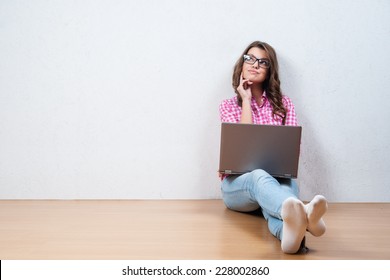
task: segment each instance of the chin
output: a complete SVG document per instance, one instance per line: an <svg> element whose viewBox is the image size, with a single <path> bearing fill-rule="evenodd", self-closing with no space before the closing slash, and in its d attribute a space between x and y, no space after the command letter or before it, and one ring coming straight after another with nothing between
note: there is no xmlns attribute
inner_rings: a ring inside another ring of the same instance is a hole
<svg viewBox="0 0 390 280"><path fill-rule="evenodd" d="M254 83L258 83L256 84L262 83L266 80L265 79L261 79L257 78L258 79L249 79Z"/></svg>

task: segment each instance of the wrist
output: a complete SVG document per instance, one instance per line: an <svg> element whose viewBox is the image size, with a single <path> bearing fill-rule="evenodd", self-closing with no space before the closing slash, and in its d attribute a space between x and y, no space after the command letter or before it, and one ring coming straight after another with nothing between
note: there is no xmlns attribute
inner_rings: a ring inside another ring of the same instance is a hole
<svg viewBox="0 0 390 280"><path fill-rule="evenodd" d="M250 104L251 102L251 97L241 97L242 101L242 103L246 103Z"/></svg>

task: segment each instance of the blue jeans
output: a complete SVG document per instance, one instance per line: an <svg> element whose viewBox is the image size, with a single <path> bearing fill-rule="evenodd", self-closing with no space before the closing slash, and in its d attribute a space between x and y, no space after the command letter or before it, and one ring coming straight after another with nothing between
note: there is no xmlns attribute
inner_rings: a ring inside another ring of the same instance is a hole
<svg viewBox="0 0 390 280"><path fill-rule="evenodd" d="M270 232L281 241L283 224L281 217L281 210L282 204L287 198L292 197L298 198L299 192L298 186L294 180L280 178L276 179L263 170L259 169L242 175L231 175L225 178L222 182L221 188L224 202L228 209L243 212L249 212L261 208L264 217L267 221Z"/></svg>

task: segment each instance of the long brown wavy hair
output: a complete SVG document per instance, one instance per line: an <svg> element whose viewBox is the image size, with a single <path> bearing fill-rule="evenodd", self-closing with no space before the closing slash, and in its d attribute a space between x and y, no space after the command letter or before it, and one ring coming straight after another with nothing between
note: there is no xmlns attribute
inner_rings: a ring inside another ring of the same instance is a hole
<svg viewBox="0 0 390 280"><path fill-rule="evenodd" d="M244 61L243 60L243 55L247 53L251 48L256 47L261 49L265 51L270 61L270 67L268 70L268 74L266 79L263 83L263 88L266 92L266 96L270 103L273 109L272 112L274 116L276 115L282 118L282 124L285 125L286 114L287 112L282 101L282 96L278 71L278 65L277 56L275 50L268 44L264 42L258 41L253 41L244 51L240 57L235 64L232 79L232 85L234 90L237 95L238 100L238 104L241 108L242 104L242 99L240 95L237 90L240 82L240 78L242 71Z"/></svg>

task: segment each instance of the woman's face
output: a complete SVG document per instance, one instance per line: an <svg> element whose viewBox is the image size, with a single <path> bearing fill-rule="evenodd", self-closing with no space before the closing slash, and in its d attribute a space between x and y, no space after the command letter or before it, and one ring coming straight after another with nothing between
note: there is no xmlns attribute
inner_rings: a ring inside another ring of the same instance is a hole
<svg viewBox="0 0 390 280"><path fill-rule="evenodd" d="M261 61L258 60L253 63L255 64L251 64L244 61L242 69L242 74L245 79L249 80L254 83L262 83L266 80L268 72L268 68L265 68L268 62L268 66L269 64L269 59L265 51L264 50L257 47L252 47L254 48L249 49L247 53L252 59L261 59Z"/></svg>

